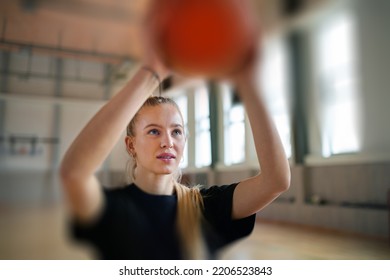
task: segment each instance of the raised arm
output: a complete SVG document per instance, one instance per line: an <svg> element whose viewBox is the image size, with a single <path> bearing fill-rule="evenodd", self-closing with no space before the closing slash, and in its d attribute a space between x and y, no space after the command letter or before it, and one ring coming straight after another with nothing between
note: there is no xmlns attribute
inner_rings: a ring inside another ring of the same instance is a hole
<svg viewBox="0 0 390 280"><path fill-rule="evenodd" d="M140 39L143 46L143 50L140 68L122 90L117 93L108 103L104 105L90 121L73 142L64 157L60 167L60 177L72 211L74 216L85 222L90 221L98 215L104 204L102 190L95 174L98 168L104 161L118 141L125 128L144 102L159 86L159 82L155 75L159 76L160 82L170 74L170 70L165 67L158 56L153 39L155 30L154 25L155 18L146 18L140 30Z"/></svg>
<svg viewBox="0 0 390 280"><path fill-rule="evenodd" d="M145 70L145 68L140 68L134 76L123 89L119 92L107 103L103 106L84 128L71 145L64 157L60 167L60 177L72 211L74 216L84 221L90 221L98 214L103 205L102 192L98 181L95 174L98 168L104 161L117 142L128 123L136 113L146 99L158 86L158 81L149 70ZM147 67L157 72L162 79L167 75L163 68L152 65Z"/></svg>
<svg viewBox="0 0 390 280"><path fill-rule="evenodd" d="M235 85L245 108L249 120L253 135L257 156L260 166L261 171L258 175L242 181L236 188L233 199L233 218L242 218L257 212L273 201L278 196L289 188L290 182L290 168L280 138L273 122L264 102L261 90L257 88L256 84L255 67L256 60L252 59L234 78Z"/></svg>

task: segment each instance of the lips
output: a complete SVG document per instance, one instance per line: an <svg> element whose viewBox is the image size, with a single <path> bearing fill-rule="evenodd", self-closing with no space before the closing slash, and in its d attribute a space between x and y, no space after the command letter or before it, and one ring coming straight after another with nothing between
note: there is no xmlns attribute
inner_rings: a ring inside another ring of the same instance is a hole
<svg viewBox="0 0 390 280"><path fill-rule="evenodd" d="M167 160L175 159L176 157L176 156L170 153L163 153L157 156L158 159Z"/></svg>

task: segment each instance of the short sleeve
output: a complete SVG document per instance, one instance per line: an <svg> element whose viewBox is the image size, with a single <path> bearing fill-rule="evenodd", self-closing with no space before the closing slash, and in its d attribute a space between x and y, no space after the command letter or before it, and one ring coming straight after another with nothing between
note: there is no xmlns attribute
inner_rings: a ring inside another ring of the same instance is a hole
<svg viewBox="0 0 390 280"><path fill-rule="evenodd" d="M122 230L117 226L121 224L116 221L118 217L117 214L121 207L121 199L118 200L115 192L104 190L104 198L105 202L102 211L95 221L89 224L85 224L81 223L74 219L70 221L70 233L73 238L80 241L89 243L105 251L110 248L105 248L108 246L107 240L110 240L111 246L117 245L115 243L118 239L114 237ZM104 258L106 256L99 256Z"/></svg>
<svg viewBox="0 0 390 280"><path fill-rule="evenodd" d="M212 234L213 236L208 238L213 240L211 246L218 244L217 246L220 247L239 239L249 235L253 231L256 215L254 214L241 219L232 220L232 204L234 191L238 183L235 184L219 186L213 186L209 188L201 190L204 203L204 215L208 227L211 227L214 233Z"/></svg>

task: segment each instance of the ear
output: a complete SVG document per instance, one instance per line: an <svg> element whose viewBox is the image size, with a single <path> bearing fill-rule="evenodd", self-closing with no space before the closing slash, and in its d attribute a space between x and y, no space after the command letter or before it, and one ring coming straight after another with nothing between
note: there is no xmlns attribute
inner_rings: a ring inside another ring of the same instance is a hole
<svg viewBox="0 0 390 280"><path fill-rule="evenodd" d="M125 138L125 142L126 148L127 151L130 156L135 157L135 155L134 142L135 141L134 137L130 136L126 136Z"/></svg>

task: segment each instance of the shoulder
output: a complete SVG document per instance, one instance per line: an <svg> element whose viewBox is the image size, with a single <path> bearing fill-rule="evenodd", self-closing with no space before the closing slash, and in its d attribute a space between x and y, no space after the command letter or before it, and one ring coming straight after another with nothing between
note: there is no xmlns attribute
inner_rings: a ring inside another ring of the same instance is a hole
<svg viewBox="0 0 390 280"><path fill-rule="evenodd" d="M84 223L73 217L71 217L71 222L73 233L78 237L87 236L91 236L98 233L103 233L108 226L112 227L116 223L120 213L123 213L124 209L130 209L134 208L135 203L131 202L138 200L132 196L131 185L126 186L112 187L107 187L101 186L102 190L104 203L102 209L95 218L87 223Z"/></svg>
<svg viewBox="0 0 390 280"><path fill-rule="evenodd" d="M132 187L135 185L131 184L129 184L127 185L118 186L112 187L103 187L103 194L106 199L109 199L114 198L112 199L118 198L122 198L126 197L128 198L133 197L137 195L136 188Z"/></svg>
<svg viewBox="0 0 390 280"><path fill-rule="evenodd" d="M137 207L145 200L142 195L142 194L134 184L129 184L129 185L114 187L104 188L103 193L104 198L105 202L105 211L111 214L123 211L123 209L131 209L135 210L134 206Z"/></svg>
<svg viewBox="0 0 390 280"><path fill-rule="evenodd" d="M132 194L131 185L123 186L111 187L101 186L101 189L103 200L102 208L100 210L94 218L86 222L82 222L75 217L72 219L81 226L91 227L104 221L108 220L107 217L114 216L125 208L130 208L135 204L131 201L137 201L136 197Z"/></svg>
<svg viewBox="0 0 390 280"><path fill-rule="evenodd" d="M104 193L109 195L111 194L115 194L113 195L120 193L128 192L128 191L132 186L134 184L127 184L129 185L112 186L111 187L105 186L102 187Z"/></svg>
<svg viewBox="0 0 390 280"><path fill-rule="evenodd" d="M231 215L232 204L234 191L238 183L236 183L229 185L222 185L218 186L216 185L199 189L203 199L204 209L204 214L210 218L213 217L215 218L224 216L228 219Z"/></svg>
<svg viewBox="0 0 390 280"><path fill-rule="evenodd" d="M210 199L215 199L222 196L227 197L231 196L232 198L235 189L238 184L239 183L232 183L234 184L227 185L223 185L217 186L219 185L215 185L208 187L203 187L199 190L203 198L207 200Z"/></svg>
<svg viewBox="0 0 390 280"><path fill-rule="evenodd" d="M234 183L229 185L212 186L208 188L204 188L200 190L203 198L204 205L203 214L209 228L216 233L218 238L215 242L223 244L227 244L235 240L248 235L253 230L255 219L255 214L241 219L233 219L232 214L232 210L234 191L239 183Z"/></svg>

